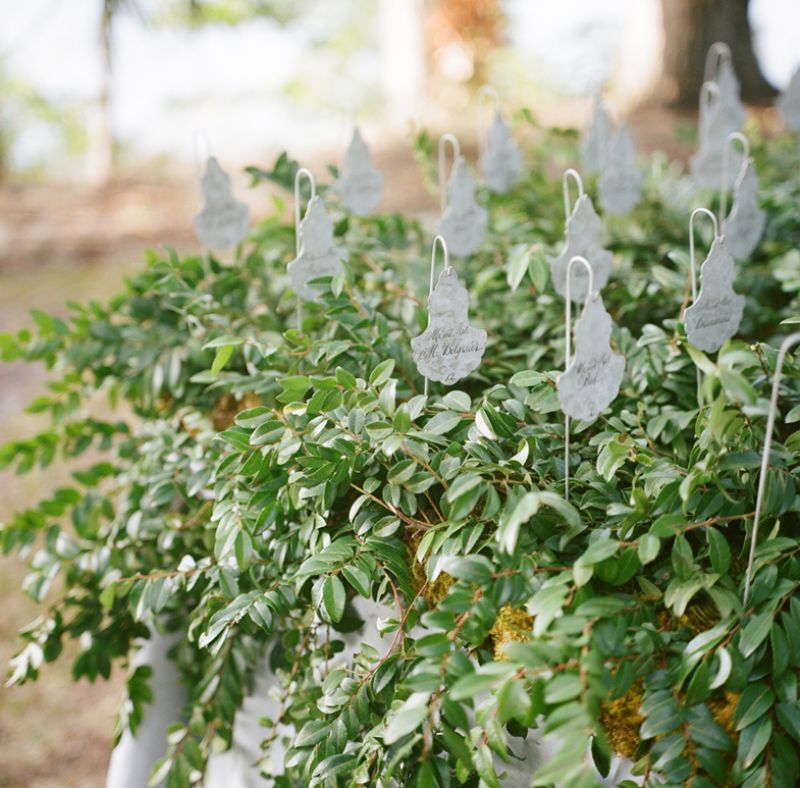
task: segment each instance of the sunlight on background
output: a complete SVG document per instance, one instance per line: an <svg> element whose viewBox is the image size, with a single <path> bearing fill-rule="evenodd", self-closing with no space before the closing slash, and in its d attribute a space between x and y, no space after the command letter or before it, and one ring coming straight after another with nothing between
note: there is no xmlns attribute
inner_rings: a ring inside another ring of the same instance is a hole
<svg viewBox="0 0 800 788"><path fill-rule="evenodd" d="M284 25L264 16L234 25L218 24L190 27L171 22L165 0L139 0L140 13L124 12L115 24L112 125L125 162L172 160L191 162L193 133L204 131L216 152L230 161L248 162L289 146L295 155L342 146L353 120L371 120L379 134L405 135L409 118L429 118L438 97L444 102L443 113L463 101L455 90L421 99L424 82L421 34L414 30L407 10L420 0L314 0L301 4L305 11ZM91 140L103 131L97 98L102 88L103 65L99 40L100 0L0 0L0 75L6 100L0 104L10 169L81 177L91 166ZM623 81L638 77L639 64L654 46L631 30L631 0L561 0L505 0L507 46L492 55L489 72L504 94L533 107L550 95L587 96L615 77L618 51L626 40L635 39L640 51L634 67L617 76ZM763 73L778 87L783 87L800 57L797 38L800 27L800 4L794 0L753 0L751 14ZM456 84L469 77L469 64L452 45L441 54L442 72ZM636 0L636 15L656 7L659 0Z"/></svg>

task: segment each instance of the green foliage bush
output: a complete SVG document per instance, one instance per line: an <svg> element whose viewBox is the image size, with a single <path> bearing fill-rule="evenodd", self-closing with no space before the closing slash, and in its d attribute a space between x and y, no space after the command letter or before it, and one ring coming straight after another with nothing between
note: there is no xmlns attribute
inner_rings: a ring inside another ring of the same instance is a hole
<svg viewBox="0 0 800 788"><path fill-rule="evenodd" d="M787 364L751 601L742 608L745 565L777 338L800 319L800 186L796 140L778 139L754 144L768 218L767 233L752 260L740 266L736 288L748 298L741 333L712 359L687 345L679 313L688 300L687 209L683 181L662 157L649 162L647 195L630 217L606 220L616 265L603 295L628 367L620 396L596 422L573 424L572 495L563 499L563 425L554 385L563 363L563 305L548 281L547 259L561 244L564 217L558 173L575 159L575 134L555 131L526 150L531 174L508 196L489 197L491 233L478 255L454 264L471 292L473 320L490 333L482 367L452 390L433 384L426 399L410 355L410 338L424 329L430 234L399 214L359 219L332 211L350 262L317 303L304 306L301 331L284 269L295 245L280 202L231 262L150 252L146 267L111 304L72 305L68 320L35 314L36 328L0 338L2 357L46 364L54 378L29 409L52 417L47 431L1 448L0 463L22 473L64 457L74 469L73 481L1 527L2 548L31 560L24 591L48 606L23 634L25 645L13 662L12 682L35 679L43 663L58 659L66 639L79 641L74 678L107 676L152 625L183 635L173 657L189 687L188 709L177 711L167 757L156 769L172 785L196 784L211 750L230 741L235 711L265 650L282 684L281 719L266 720L265 740L279 721L296 727L279 785L499 785L510 746L539 720L564 748L533 777L533 785L594 785L592 772L581 759L589 743L601 772L615 749L635 759L637 773L675 785L795 786L800 778L800 594L799 462L800 366ZM366 644L346 666L336 665L337 635L356 626L351 599L358 595L383 602L393 611L383 624L389 646L382 652ZM130 707L120 725L136 730L148 697L147 671L140 668L129 676ZM295 165L283 155L272 172L251 168L255 183L268 179L290 187ZM415 143L424 167L430 168L431 141L422 134Z"/></svg>

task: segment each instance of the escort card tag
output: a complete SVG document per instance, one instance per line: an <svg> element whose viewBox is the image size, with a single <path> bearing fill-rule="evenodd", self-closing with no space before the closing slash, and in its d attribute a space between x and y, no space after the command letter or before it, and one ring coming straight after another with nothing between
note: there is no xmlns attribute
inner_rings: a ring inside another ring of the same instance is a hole
<svg viewBox="0 0 800 788"><path fill-rule="evenodd" d="M698 151L690 157L689 162L691 175L700 188L717 188L720 181L723 164L723 150L726 143L727 136L730 131L721 112L718 89L710 83L705 83L701 96L698 131L699 143Z"/></svg>
<svg viewBox="0 0 800 788"><path fill-rule="evenodd" d="M459 154L456 159L447 189L448 197L447 205L437 225L437 233L445 239L450 254L463 257L471 255L479 248L484 239L488 224L488 212L475 201L475 183L465 159Z"/></svg>
<svg viewBox="0 0 800 788"><path fill-rule="evenodd" d="M785 125L793 131L800 132L800 67L798 67L793 74L789 83L784 93L780 95L776 102L776 104L783 118Z"/></svg>
<svg viewBox="0 0 800 788"><path fill-rule="evenodd" d="M486 184L491 191L497 193L505 193L522 178L523 170L523 158L514 140L510 129L503 119L499 109L495 115L492 125L489 131L487 149L480 158L479 165Z"/></svg>
<svg viewBox="0 0 800 788"><path fill-rule="evenodd" d="M344 166L336 187L344 205L350 212L360 216L368 215L378 206L383 196L384 186L384 175L372 166L369 150L358 129L355 127L352 139L346 153Z"/></svg>
<svg viewBox="0 0 800 788"><path fill-rule="evenodd" d="M715 238L708 255L701 267L700 276L700 292L696 302L686 309L684 319L688 341L694 346L707 353L717 352L724 342L734 336L738 330L742 317L745 299L733 291L734 260L726 248L724 236Z"/></svg>
<svg viewBox="0 0 800 788"><path fill-rule="evenodd" d="M411 340L413 357L420 374L430 379L450 385L467 375L478 367L485 349L487 334L485 330L470 326L468 318L468 292L461 283L454 269L450 267L441 271L435 288L428 298L429 314L428 326L424 332Z"/></svg>
<svg viewBox="0 0 800 788"><path fill-rule="evenodd" d="M201 181L204 203L202 209L193 217L192 222L196 234L203 246L210 249L229 250L236 246L248 234L250 227L250 217L247 205L234 199L231 193L229 175L223 171L215 157L209 157Z"/></svg>
<svg viewBox="0 0 800 788"><path fill-rule="evenodd" d="M620 123L609 144L607 159L598 183L600 200L603 208L606 212L618 215L627 214L640 200L643 176L635 161L635 149L633 140L625 124Z"/></svg>
<svg viewBox="0 0 800 788"><path fill-rule="evenodd" d="M613 321L604 306L600 295L590 298L575 326L575 354L573 362L567 371L561 374L557 382L558 399L562 410L569 417L585 421L594 420L618 395L625 368L625 360L623 356L612 351L610 345Z"/></svg>
<svg viewBox="0 0 800 788"><path fill-rule="evenodd" d="M760 208L758 201L759 182L755 172L753 159L749 157L744 172L734 188L733 206L724 226L725 244L733 258L740 261L749 258L762 236L766 222L765 212Z"/></svg>
<svg viewBox="0 0 800 788"><path fill-rule="evenodd" d="M582 256L591 261L594 277L594 284L597 291L601 290L607 282L610 274L613 255L600 244L599 237L602 230L602 224L588 195L583 194L579 197L566 225L566 243L564 249L551 263L551 276L556 290L562 298L566 297L566 277L569 261L576 255ZM582 267L573 266L571 274L570 295L572 301L581 302L587 298L588 274Z"/></svg>
<svg viewBox="0 0 800 788"><path fill-rule="evenodd" d="M605 166L612 131L611 124L604 102L598 96L594 108L591 123L581 142L580 153L582 165L589 174L598 174L602 172Z"/></svg>
<svg viewBox="0 0 800 788"><path fill-rule="evenodd" d="M342 271L341 260L343 256L340 250L334 245L333 224L319 196L314 195L310 201L299 229L300 235L300 250L296 258L289 263L287 269L295 291L302 300L314 300L320 293L320 289L308 285L309 281L326 276L335 276Z"/></svg>
<svg viewBox="0 0 800 788"><path fill-rule="evenodd" d="M745 109L740 97L740 86L730 59L726 58L721 60L716 76L714 80L719 87L721 114L729 133L740 129L745 118Z"/></svg>

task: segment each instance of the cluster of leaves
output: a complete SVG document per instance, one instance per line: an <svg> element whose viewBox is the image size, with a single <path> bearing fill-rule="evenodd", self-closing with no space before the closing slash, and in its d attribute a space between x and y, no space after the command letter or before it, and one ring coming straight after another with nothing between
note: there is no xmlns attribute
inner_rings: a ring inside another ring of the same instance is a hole
<svg viewBox="0 0 800 788"><path fill-rule="evenodd" d="M530 174L509 196L488 196L491 231L478 255L455 264L473 296L472 315L490 333L484 362L457 390L432 385L426 398L410 355L410 338L424 329L430 235L398 214L359 220L337 212L336 233L351 257L317 303L304 306L299 327L285 269L295 244L279 203L228 266L210 257L157 256L110 305L74 305L67 321L36 314L36 329L0 338L2 357L43 362L58 374L30 410L51 414L47 431L1 448L0 463L24 472L63 457L76 467L72 483L2 526L2 548L31 558L25 590L48 608L23 634L26 644L13 661L12 680L23 683L60 654L66 638L78 641L75 678L104 676L152 629L181 633L173 654L189 692L152 779L178 786L200 783L208 754L231 741L236 710L266 654L279 686L280 712L264 724L268 744L292 729L277 785L500 785L534 727L561 747L531 778L533 785L593 785L616 750L632 758L646 782L794 786L800 777L800 595L798 499L800 367L787 366L750 603L743 607L743 582L769 391L777 354L771 341L800 316L800 222L797 217L796 149L781 139L754 144L769 218L765 239L736 281L747 302L741 336L712 359L687 345L679 314L688 297L687 220L690 200L683 180L660 158L650 162L647 194L631 216L606 221L616 266L603 297L617 324L613 340L628 362L621 394L597 422L573 424L570 499L563 498L564 430L554 387L564 360L563 305L549 284L547 259L562 242L561 185L549 169L575 160L575 134L537 132L542 139L527 150ZM342 652L367 604L379 604L381 638ZM132 672L125 724L135 731L148 699L147 671ZM283 156L271 172L251 168L252 177L290 186L294 164ZM423 134L416 145L426 167L432 148Z"/></svg>

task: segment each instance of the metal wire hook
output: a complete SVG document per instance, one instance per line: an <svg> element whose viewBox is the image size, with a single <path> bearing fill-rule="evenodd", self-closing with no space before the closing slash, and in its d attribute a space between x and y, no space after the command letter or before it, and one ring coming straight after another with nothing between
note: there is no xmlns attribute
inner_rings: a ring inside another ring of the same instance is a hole
<svg viewBox="0 0 800 788"><path fill-rule="evenodd" d="M568 220L572 212L572 208L570 196L570 188L569 183L570 177L575 181L578 191L578 197L576 200L585 195L583 182L581 177L577 170L573 168L569 168L564 173L562 177L562 188L564 200L565 214L565 219Z"/></svg>
<svg viewBox="0 0 800 788"><path fill-rule="evenodd" d="M719 227L716 216L708 208L697 208L691 213L689 226L690 232L689 244L690 246L690 270L691 288L693 301L697 300L695 245L694 226L694 221L697 216L702 214L710 218L713 226L715 240L719 235Z"/></svg>
<svg viewBox="0 0 800 788"><path fill-rule="evenodd" d="M697 282L696 261L694 227L694 223L695 217L702 214L710 218L713 226L714 236L715 240L719 235L719 228L716 216L708 208L697 208L692 213L690 217L689 227L690 265L690 281L693 303L697 302ZM699 367L696 367L696 375L698 398L701 386L701 375Z"/></svg>
<svg viewBox="0 0 800 788"><path fill-rule="evenodd" d="M569 371L571 364L571 273L574 264L580 263L588 270L589 282L583 307L584 311L590 300L596 299L598 295L594 288L594 275L592 266L585 257L577 255L571 258L567 266L566 275L565 333L565 373ZM565 464L565 499L569 498L569 483L570 477L569 464L570 450L569 431L570 419L569 415L565 414L565 448L564 452Z"/></svg>
<svg viewBox="0 0 800 788"><path fill-rule="evenodd" d="M723 150L723 159L720 198L720 215L719 219L721 231L724 235L726 222L728 187L728 171L730 163L731 150L733 142L738 141L742 148L743 157L733 188L734 192L738 189L745 176L750 155L750 145L746 136L740 132L732 132L727 136Z"/></svg>
<svg viewBox="0 0 800 788"><path fill-rule="evenodd" d="M440 276L448 273L453 270L449 260L449 255L447 245L445 239L440 235L436 235L433 241L431 251L430 273L429 296L433 293L435 274L437 246L441 247L444 260L444 267ZM424 380L424 396L428 395L429 378L426 376Z"/></svg>
<svg viewBox="0 0 800 788"><path fill-rule="evenodd" d="M450 143L453 151L453 165L454 167L461 155L461 150L458 138L453 134L448 132L441 136L438 143L438 173L440 196L440 209L443 214L447 206L447 186L446 163L446 149L447 143Z"/></svg>
<svg viewBox="0 0 800 788"><path fill-rule="evenodd" d="M796 332L785 338L779 349L773 381L766 430L765 439L757 491L756 503L748 562L745 581L744 600L744 605L746 608L749 599L761 512L767 474L778 401L781 376L785 357L790 348L800 343L800 332Z"/></svg>
<svg viewBox="0 0 800 788"><path fill-rule="evenodd" d="M719 73L719 69L723 62L727 61L727 63L732 64L731 50L727 44L723 42L715 42L709 49L707 53L704 70L704 81L716 81Z"/></svg>
<svg viewBox="0 0 800 788"><path fill-rule="evenodd" d="M716 104L720 101L720 92L717 83L713 81L705 81L701 86L699 102L699 112L701 121L704 119L711 106L712 98Z"/></svg>

